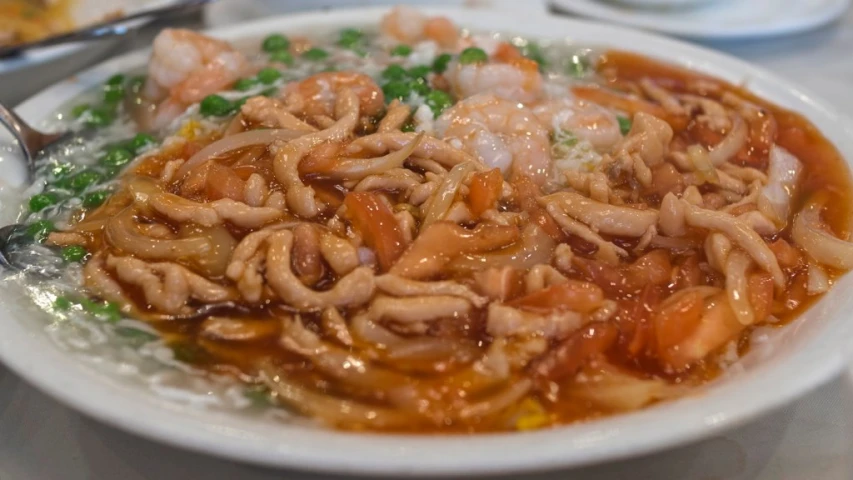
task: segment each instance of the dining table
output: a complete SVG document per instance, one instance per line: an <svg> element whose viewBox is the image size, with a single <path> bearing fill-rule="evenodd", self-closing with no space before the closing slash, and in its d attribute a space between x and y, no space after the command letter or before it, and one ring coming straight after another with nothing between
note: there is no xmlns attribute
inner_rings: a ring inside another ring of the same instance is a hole
<svg viewBox="0 0 853 480"><path fill-rule="evenodd" d="M174 479L239 480L327 480L359 477L271 469L213 457L148 440L90 419L35 389L23 379L0 365L0 480L170 480ZM853 478L853 360L843 374L790 404L752 420L736 428L701 441L648 455L578 469L527 474L522 477L531 480L636 478L662 480L803 480L807 479L848 480ZM847 116L853 118L853 9L835 23L803 34L762 39L741 39L703 44L762 67L804 87L804 95L817 95L827 100ZM254 15L264 15L262 8L252 9L252 0L223 0L210 7L215 10L149 24L101 52L97 58L87 58L72 68L79 70L111 56L150 45L153 36L166 25L197 29L248 20ZM0 101L14 105L67 74L71 66L62 64L62 68L43 68L30 83L24 79L0 87ZM509 474L494 478L523 478Z"/></svg>

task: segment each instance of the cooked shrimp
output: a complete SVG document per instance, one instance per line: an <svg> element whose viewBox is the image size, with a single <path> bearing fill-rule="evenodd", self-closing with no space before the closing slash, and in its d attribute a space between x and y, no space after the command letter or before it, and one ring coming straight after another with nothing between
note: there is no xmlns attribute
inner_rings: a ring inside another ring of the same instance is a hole
<svg viewBox="0 0 853 480"><path fill-rule="evenodd" d="M282 93L285 103L290 111L309 118L316 116L334 117L335 104L339 91L343 89L353 90L358 96L362 114L368 116L376 116L384 110L384 95L380 87L367 75L355 72L323 72L311 76L301 81L289 83Z"/></svg>
<svg viewBox="0 0 853 480"><path fill-rule="evenodd" d="M402 5L394 8L387 14L383 18L380 25L381 35L396 41L410 44L426 40L430 40L445 48L452 48L457 45L460 37L458 29L449 18L440 16L428 17L411 7Z"/></svg>
<svg viewBox="0 0 853 480"><path fill-rule="evenodd" d="M538 183L544 182L550 169L549 132L526 107L491 94L483 94L465 99L443 113L436 121L436 132L452 145L458 145L467 152L477 157L487 166L500 169L505 174L529 176Z"/></svg>
<svg viewBox="0 0 853 480"><path fill-rule="evenodd" d="M248 65L245 56L226 42L184 29L165 29L154 39L152 55L148 68L148 80L145 85L144 96L151 101L160 102L154 122L157 127L164 125L189 105L198 102L208 95L226 88L246 72Z"/></svg>
<svg viewBox="0 0 853 480"><path fill-rule="evenodd" d="M596 104L564 97L556 99L550 99L535 106L532 110L542 124L551 127L552 131L556 132L560 130L569 132L579 139L588 141L597 152L604 153L609 152L623 137L615 114L611 111Z"/></svg>
<svg viewBox="0 0 853 480"><path fill-rule="evenodd" d="M525 58L519 58L506 63L493 61L485 63L479 63L463 64L455 61L448 69L446 77L456 98L465 98L480 93L491 93L509 100L525 103L534 102L541 94L543 81L536 62Z"/></svg>

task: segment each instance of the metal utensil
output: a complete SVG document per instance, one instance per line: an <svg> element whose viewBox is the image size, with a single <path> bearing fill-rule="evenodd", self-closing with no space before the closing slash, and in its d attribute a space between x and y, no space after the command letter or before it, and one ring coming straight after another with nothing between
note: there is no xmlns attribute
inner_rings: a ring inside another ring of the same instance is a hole
<svg viewBox="0 0 853 480"><path fill-rule="evenodd" d="M134 29L124 24L129 21L144 18L158 18L188 12L199 8L216 0L187 0L182 2L161 7L137 12L121 17L115 18L66 33L31 42L14 44L0 48L0 59L19 54L30 49L39 48L71 42L88 41L123 35Z"/></svg>
<svg viewBox="0 0 853 480"><path fill-rule="evenodd" d="M28 178L30 181L35 171L35 160L38 154L43 151L49 146L57 142L64 137L68 136L71 132L49 133L44 133L32 127L21 118L11 109L0 103L0 124L3 124L13 135L20 146L27 164Z"/></svg>

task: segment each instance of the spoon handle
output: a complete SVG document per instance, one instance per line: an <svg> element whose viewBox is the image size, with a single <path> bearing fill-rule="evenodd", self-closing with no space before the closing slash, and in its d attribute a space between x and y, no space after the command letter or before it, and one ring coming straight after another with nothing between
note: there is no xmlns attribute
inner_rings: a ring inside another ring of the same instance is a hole
<svg viewBox="0 0 853 480"><path fill-rule="evenodd" d="M12 134L18 142L25 154L29 162L30 157L39 149L44 145L38 145L42 136L41 133L32 128L11 109L0 103L0 121Z"/></svg>

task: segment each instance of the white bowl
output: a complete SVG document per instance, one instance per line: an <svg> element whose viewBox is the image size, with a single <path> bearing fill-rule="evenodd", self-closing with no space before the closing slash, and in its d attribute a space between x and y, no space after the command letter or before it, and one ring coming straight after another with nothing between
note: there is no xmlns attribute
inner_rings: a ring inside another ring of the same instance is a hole
<svg viewBox="0 0 853 480"><path fill-rule="evenodd" d="M454 475L523 472L578 466L647 453L719 433L780 406L835 376L845 364L853 328L851 317L853 276L844 276L818 304L766 342L755 346L725 377L689 397L625 415L545 431L469 436L421 436L354 434L252 419L243 416L199 409L153 395L150 391L124 381L120 373L107 373L94 362L84 361L58 347L46 334L41 315L17 301L12 283L0 287L0 357L11 369L48 394L97 419L156 440L202 452L265 465L323 471L393 475ZM683 43L617 27L565 19L529 16L522 22L508 14L460 9L435 10L470 28L499 30L539 37L566 37L583 44L602 44L645 53L737 83L744 83L758 95L806 115L849 159L853 159L853 125L824 102L784 80L735 59ZM273 31L306 32L376 23L384 9L365 9L272 18L212 32L225 39L256 38ZM141 65L147 57L143 51L106 62L72 80L58 84L25 102L18 111L34 123L46 118L55 107L118 71Z"/></svg>

